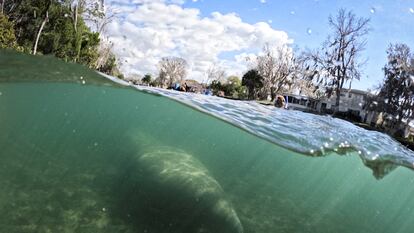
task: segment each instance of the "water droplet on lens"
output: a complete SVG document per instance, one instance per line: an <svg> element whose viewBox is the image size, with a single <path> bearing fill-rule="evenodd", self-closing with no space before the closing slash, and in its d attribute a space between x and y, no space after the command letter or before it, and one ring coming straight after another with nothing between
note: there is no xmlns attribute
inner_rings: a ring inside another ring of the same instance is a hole
<svg viewBox="0 0 414 233"><path fill-rule="evenodd" d="M291 15L295 15L295 11L291 11L290 13Z"/></svg>
<svg viewBox="0 0 414 233"><path fill-rule="evenodd" d="M268 23L271 24L272 24L273 21L272 20L268 20Z"/></svg>
<svg viewBox="0 0 414 233"><path fill-rule="evenodd" d="M410 13L414 14L414 8L409 8Z"/></svg>
<svg viewBox="0 0 414 233"><path fill-rule="evenodd" d="M0 97L2 94L2 92L0 92Z"/></svg>
<svg viewBox="0 0 414 233"><path fill-rule="evenodd" d="M370 11L373 15L376 11L374 7L373 6L370 10Z"/></svg>
<svg viewBox="0 0 414 233"><path fill-rule="evenodd" d="M83 76L80 76L81 81L83 78Z"/></svg>
<svg viewBox="0 0 414 233"><path fill-rule="evenodd" d="M309 27L307 30L307 34L311 35L312 33L312 31Z"/></svg>
<svg viewBox="0 0 414 233"><path fill-rule="evenodd" d="M96 141L94 144L95 147L99 145Z"/></svg>
<svg viewBox="0 0 414 233"><path fill-rule="evenodd" d="M81 83L84 84L86 83L85 80L82 80Z"/></svg>
<svg viewBox="0 0 414 233"><path fill-rule="evenodd" d="M315 152L315 151L311 149L310 152L312 154L316 153Z"/></svg>

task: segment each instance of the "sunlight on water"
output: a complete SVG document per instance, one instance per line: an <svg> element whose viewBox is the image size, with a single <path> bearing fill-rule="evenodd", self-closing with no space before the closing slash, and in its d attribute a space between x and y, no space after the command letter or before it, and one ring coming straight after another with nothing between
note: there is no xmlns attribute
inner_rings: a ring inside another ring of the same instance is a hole
<svg viewBox="0 0 414 233"><path fill-rule="evenodd" d="M401 146L379 134L363 131L344 122L329 117L317 117L293 111L282 111L252 103L227 101L223 99L192 95L155 89L145 89L147 93L128 87L121 87L82 67L65 64L54 59L11 54L0 54L5 68L0 71L0 168L0 232L157 232L191 233L198 232L243 232L247 233L290 232L412 232L414 175L410 169L399 168L378 181L361 162L357 152L348 148L363 146L360 150L370 150L372 156L386 157L386 163L378 163L378 167L396 163L399 153L404 159ZM297 153L313 149L316 156L320 151L320 146L337 149L346 148L347 156L336 156L310 157L310 153ZM395 152L390 154L383 153L382 148ZM84 86L80 81L80 77L87 82ZM278 139L271 143L271 136ZM44 66L35 66L36 61Z"/></svg>

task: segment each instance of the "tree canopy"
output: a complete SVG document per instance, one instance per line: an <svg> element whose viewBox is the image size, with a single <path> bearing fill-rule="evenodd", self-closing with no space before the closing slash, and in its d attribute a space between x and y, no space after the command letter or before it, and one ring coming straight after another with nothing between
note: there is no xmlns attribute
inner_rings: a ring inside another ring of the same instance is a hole
<svg viewBox="0 0 414 233"><path fill-rule="evenodd" d="M10 22L6 16L2 14L0 14L0 48L16 48L17 46L15 34L14 30L14 26L12 22Z"/></svg>
<svg viewBox="0 0 414 233"><path fill-rule="evenodd" d="M242 80L242 85L247 87L248 91L248 95L249 99L254 99L256 98L258 89L262 88L263 86L263 78L256 69L252 69L243 75Z"/></svg>
<svg viewBox="0 0 414 233"><path fill-rule="evenodd" d="M381 84L379 95L380 101L377 101L379 110L391 116L396 116L396 122L399 123L405 118L413 117L414 99L414 56L411 52L409 47L405 44L391 44L387 50L388 60L387 64L383 67L385 79L382 85Z"/></svg>
<svg viewBox="0 0 414 233"><path fill-rule="evenodd" d="M79 63L98 70L111 73L116 65L116 60L113 55L108 55L107 51L100 52L99 48L101 41L99 32L92 32L85 22L85 17L92 15L98 17L102 17L97 13L97 1L91 0L74 1L70 0L8 0L2 2L0 16L1 43L6 47L13 48L18 48L25 52L35 54L51 54L66 61Z"/></svg>

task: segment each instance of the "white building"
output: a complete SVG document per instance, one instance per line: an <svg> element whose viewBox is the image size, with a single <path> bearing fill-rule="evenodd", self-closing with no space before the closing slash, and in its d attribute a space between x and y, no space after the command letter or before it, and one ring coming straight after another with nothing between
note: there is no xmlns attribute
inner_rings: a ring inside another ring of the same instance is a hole
<svg viewBox="0 0 414 233"><path fill-rule="evenodd" d="M303 95L286 94L284 95L286 103L288 109L297 110L308 112L314 112L318 102L317 100Z"/></svg>
<svg viewBox="0 0 414 233"><path fill-rule="evenodd" d="M360 117L362 121L365 121L366 116L366 112L364 108L366 101L369 92L353 89L342 89L341 91L340 98L339 109L338 109L340 113L347 113L351 115L356 117ZM320 100L316 107L316 111L323 113L332 113L334 108L336 104L336 95L332 95L331 97Z"/></svg>

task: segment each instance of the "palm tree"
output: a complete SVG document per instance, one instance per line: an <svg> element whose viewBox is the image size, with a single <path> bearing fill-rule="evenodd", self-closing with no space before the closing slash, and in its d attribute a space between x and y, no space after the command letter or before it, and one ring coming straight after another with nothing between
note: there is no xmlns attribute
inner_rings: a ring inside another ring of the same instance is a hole
<svg viewBox="0 0 414 233"><path fill-rule="evenodd" d="M242 78L242 85L247 87L248 89L248 93L249 99L255 99L255 95L256 95L255 89L259 89L263 87L263 77L259 74L257 70L253 69L251 70L249 70Z"/></svg>

